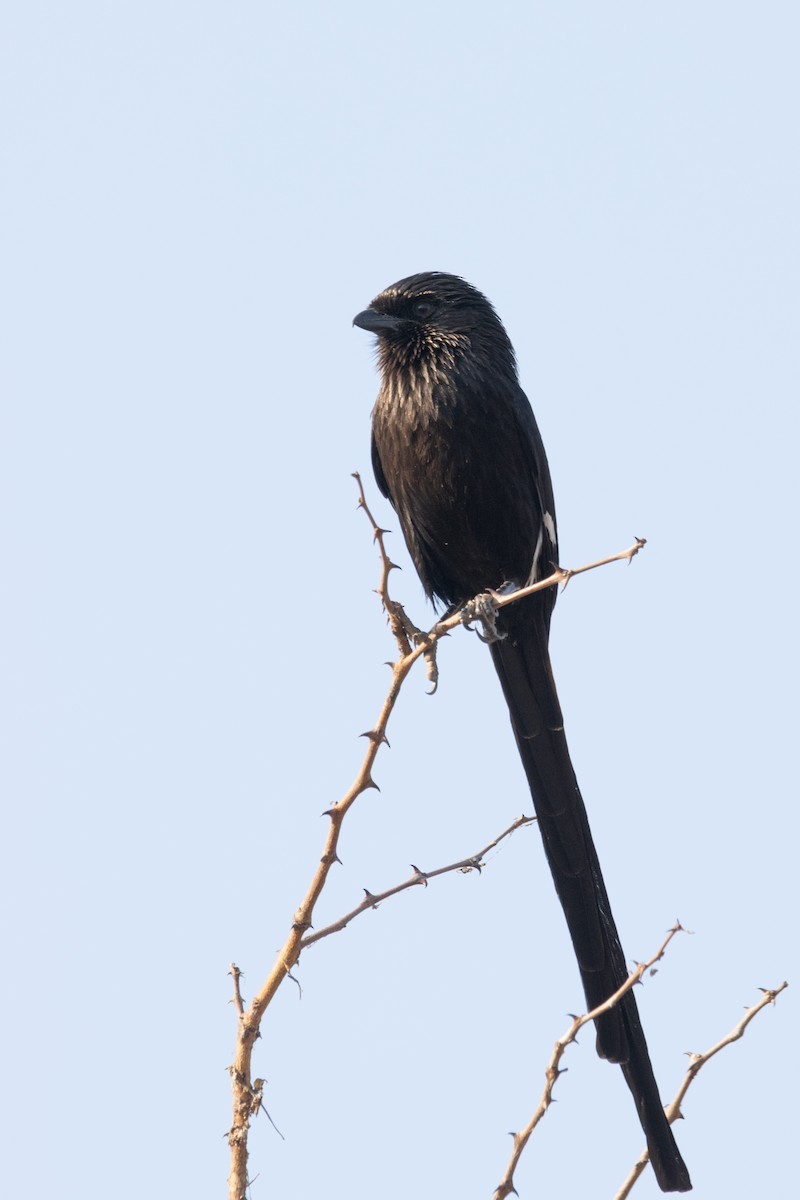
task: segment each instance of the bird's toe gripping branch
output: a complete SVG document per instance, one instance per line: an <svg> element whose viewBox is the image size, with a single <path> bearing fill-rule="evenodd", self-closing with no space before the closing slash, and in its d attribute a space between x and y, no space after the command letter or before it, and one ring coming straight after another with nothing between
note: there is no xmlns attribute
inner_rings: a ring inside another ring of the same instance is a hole
<svg viewBox="0 0 800 1200"><path fill-rule="evenodd" d="M492 643L503 639L508 635L497 627L497 618L499 611L497 600L498 593L492 592L486 592L478 595L468 602L461 610L461 621L467 629L476 633L480 640L486 643Z"/></svg>

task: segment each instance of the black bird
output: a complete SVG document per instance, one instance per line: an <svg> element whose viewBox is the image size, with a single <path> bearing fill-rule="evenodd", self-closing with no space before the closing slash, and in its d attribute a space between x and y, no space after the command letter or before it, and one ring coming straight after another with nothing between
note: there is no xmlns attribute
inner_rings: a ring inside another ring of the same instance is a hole
<svg viewBox="0 0 800 1200"><path fill-rule="evenodd" d="M378 486L397 512L408 548L428 598L454 609L479 594L510 584L519 588L548 574L558 559L555 507L547 458L531 407L519 384L514 351L503 326L487 298L459 277L437 271L407 277L384 290L353 322L376 335L382 384L372 415L372 459ZM550 588L501 609L490 650L510 712L512 726L534 802L545 850L575 949L588 1005L593 1008L616 991L629 976L568 748L548 650L549 627L557 589ZM663 1110L633 992L629 991L619 1005L597 1021L598 1054L620 1064L635 1101L658 1182L663 1191L689 1191L690 1179Z"/></svg>

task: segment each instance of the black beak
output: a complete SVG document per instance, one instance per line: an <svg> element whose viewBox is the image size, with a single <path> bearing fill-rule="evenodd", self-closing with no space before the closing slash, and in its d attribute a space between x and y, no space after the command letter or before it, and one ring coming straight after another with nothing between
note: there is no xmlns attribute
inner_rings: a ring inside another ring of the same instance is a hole
<svg viewBox="0 0 800 1200"><path fill-rule="evenodd" d="M397 329L403 323L401 318L387 314L380 313L371 307L356 315L353 321L353 325L378 335Z"/></svg>

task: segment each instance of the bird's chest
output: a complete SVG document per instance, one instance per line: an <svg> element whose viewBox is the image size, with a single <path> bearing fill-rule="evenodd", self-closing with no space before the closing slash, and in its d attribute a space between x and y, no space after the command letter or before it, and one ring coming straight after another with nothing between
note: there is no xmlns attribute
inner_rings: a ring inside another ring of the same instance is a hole
<svg viewBox="0 0 800 1200"><path fill-rule="evenodd" d="M372 416L375 445L391 501L399 513L408 543L417 546L430 576L437 571L450 572L447 591L464 595L526 574L533 549L527 545L533 536L530 474L521 452L520 439L508 415L482 397L457 389L455 394L429 387L415 390L411 388L387 390L380 397Z"/></svg>
<svg viewBox="0 0 800 1200"><path fill-rule="evenodd" d="M493 436L487 414L476 405L467 405L443 389L437 391L430 380L424 380L424 386L396 388L381 395L373 415L373 433L390 492L394 497L406 492L418 504L428 499L437 506L443 517L450 508L456 513L470 506L486 462L486 441Z"/></svg>

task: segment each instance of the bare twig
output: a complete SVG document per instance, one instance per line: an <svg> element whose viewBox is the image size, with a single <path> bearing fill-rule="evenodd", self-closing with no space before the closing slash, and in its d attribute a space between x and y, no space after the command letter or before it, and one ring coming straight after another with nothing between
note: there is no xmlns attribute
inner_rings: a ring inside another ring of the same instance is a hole
<svg viewBox="0 0 800 1200"><path fill-rule="evenodd" d="M513 1151L505 1172L493 1195L493 1200L502 1200L512 1194L517 1194L514 1185L514 1173L524 1150L533 1132L552 1103L554 1087L560 1075L564 1073L560 1068L559 1064L568 1046L574 1042L581 1028L615 1006L626 993L640 981L648 970L663 957L667 947L676 934L684 930L679 921L669 930L666 938L651 959L639 964L620 988L602 1004L586 1014L574 1018L570 1027L556 1042L545 1072L545 1086L538 1106L530 1120L521 1132L513 1134Z"/></svg>
<svg viewBox="0 0 800 1200"><path fill-rule="evenodd" d="M391 897L416 886L427 886L428 881L442 875L458 871L466 872L472 870L482 871L484 857L502 841L518 829L535 821L536 817L521 815L511 825L474 855L445 866L426 872L411 864L413 874L406 880L380 893L374 894L365 889L365 898L358 905L335 922L303 938L300 948L305 949L334 933L344 930L351 921L366 911L377 908L379 904Z"/></svg>
<svg viewBox="0 0 800 1200"><path fill-rule="evenodd" d="M232 977L234 982L234 993L233 1002L239 1015L242 1016L244 1012L244 1006L240 989L240 984L241 972L235 963L231 963L229 973Z"/></svg>
<svg viewBox="0 0 800 1200"><path fill-rule="evenodd" d="M630 564L635 556L642 550L647 543L647 539L637 537L633 545L626 549L617 553L600 559L578 568L562 569L554 564L553 574L546 579L507 594L494 594L497 608L501 608L536 592L561 583L564 589L572 578L581 574L618 561L626 560Z"/></svg>
<svg viewBox="0 0 800 1200"><path fill-rule="evenodd" d="M391 571L399 568L390 559L386 550L384 536L388 531L377 524L367 503L360 472L354 472L352 477L356 480L359 496L358 504L372 525L374 542L378 545L381 563L381 578L376 590L388 615L391 630L396 639L401 657L411 653L412 643L418 638L424 638L424 632L416 628L406 616L403 607L392 600L389 594L389 578Z"/></svg>
<svg viewBox="0 0 800 1200"><path fill-rule="evenodd" d="M674 1098L666 1108L667 1119L671 1123L682 1116L680 1109L681 1103L700 1070L709 1060L726 1047L743 1037L746 1029L752 1020L767 1006L775 1003L778 995L789 986L785 980L781 985L773 989L762 989L762 999L745 1011L745 1015L725 1037L704 1053L690 1053L691 1063L681 1084ZM635 1184L644 1171L649 1161L649 1153L645 1150L616 1194L613 1200L625 1200L630 1194Z"/></svg>
<svg viewBox="0 0 800 1200"><path fill-rule="evenodd" d="M262 1109L273 1128L280 1138L285 1141L284 1136L278 1128L263 1102L263 1092L267 1081L261 1078L257 1078L253 1082L251 1090L251 1117L257 1116L259 1111Z"/></svg>
<svg viewBox="0 0 800 1200"><path fill-rule="evenodd" d="M398 660L392 664L392 682L375 726L367 734L368 748L354 782L342 798L326 811L330 823L320 861L304 897L294 916L290 931L266 980L245 1011L239 1014L239 1027L234 1061L231 1067L234 1118L228 1137L231 1150L231 1169L228 1180L229 1200L245 1200L247 1187L247 1134L251 1117L251 1070L253 1046L259 1035L261 1019L285 978L289 977L301 951L303 941L311 927L315 906L324 888L331 867L338 859L337 849L344 818L358 797L366 790L377 787L372 777L372 769L381 746L387 741L386 728L403 683L415 662L428 651L427 643L411 648L408 630L412 628L398 605L394 607L388 593L388 578L393 566L385 550L383 535L366 507L359 481L362 507L367 511L380 552L382 571L379 593L387 610L400 653ZM238 977L234 976L234 1004L238 987Z"/></svg>

